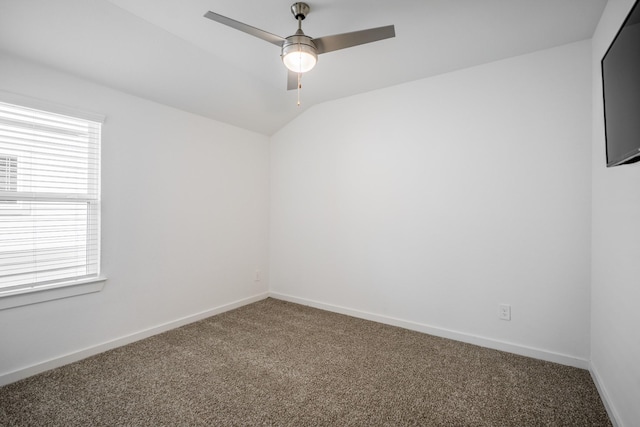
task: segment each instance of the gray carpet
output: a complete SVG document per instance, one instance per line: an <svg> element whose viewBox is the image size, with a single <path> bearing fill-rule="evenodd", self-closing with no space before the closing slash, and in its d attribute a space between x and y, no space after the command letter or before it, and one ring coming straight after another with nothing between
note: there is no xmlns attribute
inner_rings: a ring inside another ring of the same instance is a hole
<svg viewBox="0 0 640 427"><path fill-rule="evenodd" d="M312 425L365 426L611 426L599 396L587 371L501 352L272 299L267 299L0 388L0 426L226 426L265 425L301 426Z"/></svg>

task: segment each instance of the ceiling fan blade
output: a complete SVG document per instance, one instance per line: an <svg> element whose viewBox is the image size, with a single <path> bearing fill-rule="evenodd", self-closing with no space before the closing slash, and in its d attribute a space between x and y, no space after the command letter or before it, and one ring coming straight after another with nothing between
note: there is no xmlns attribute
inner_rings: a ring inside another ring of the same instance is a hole
<svg viewBox="0 0 640 427"><path fill-rule="evenodd" d="M298 88L298 74L290 70L288 70L287 81L287 90L294 90Z"/></svg>
<svg viewBox="0 0 640 427"><path fill-rule="evenodd" d="M340 34L322 37L313 39L314 44L316 45L318 54L320 54L351 47L372 42L395 37L395 29L393 25L380 27Z"/></svg>
<svg viewBox="0 0 640 427"><path fill-rule="evenodd" d="M204 16L204 17L228 26L246 33L264 40L280 47L285 42L285 38L275 35L251 26L216 13L209 11Z"/></svg>

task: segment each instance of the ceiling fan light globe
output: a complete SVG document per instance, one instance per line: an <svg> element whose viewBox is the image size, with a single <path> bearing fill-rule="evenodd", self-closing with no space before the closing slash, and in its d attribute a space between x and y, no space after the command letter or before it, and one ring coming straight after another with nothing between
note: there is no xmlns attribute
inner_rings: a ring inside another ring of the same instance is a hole
<svg viewBox="0 0 640 427"><path fill-rule="evenodd" d="M313 69L317 62L317 57L309 52L299 51L293 51L286 54L282 57L283 62L288 69L293 72L298 73L305 73Z"/></svg>
<svg viewBox="0 0 640 427"><path fill-rule="evenodd" d="M285 66L291 71L297 73L304 73L311 70L317 64L317 50L311 39L303 34L300 34L289 37L286 44L282 48L282 60Z"/></svg>

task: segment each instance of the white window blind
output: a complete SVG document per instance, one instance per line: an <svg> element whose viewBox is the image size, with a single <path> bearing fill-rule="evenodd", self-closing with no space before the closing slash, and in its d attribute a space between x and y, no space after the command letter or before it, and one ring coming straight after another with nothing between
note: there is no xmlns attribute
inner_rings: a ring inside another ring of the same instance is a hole
<svg viewBox="0 0 640 427"><path fill-rule="evenodd" d="M99 253L100 175L99 164L101 123L93 121L0 102L0 290L32 288L99 276L100 265Z"/></svg>

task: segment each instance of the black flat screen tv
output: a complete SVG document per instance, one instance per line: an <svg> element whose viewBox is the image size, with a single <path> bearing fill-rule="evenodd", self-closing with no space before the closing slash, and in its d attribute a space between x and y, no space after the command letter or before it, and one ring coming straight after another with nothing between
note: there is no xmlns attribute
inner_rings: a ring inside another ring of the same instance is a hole
<svg viewBox="0 0 640 427"><path fill-rule="evenodd" d="M606 149L606 161L608 167L631 163L640 161L640 0L637 0L601 61L604 106Z"/></svg>

